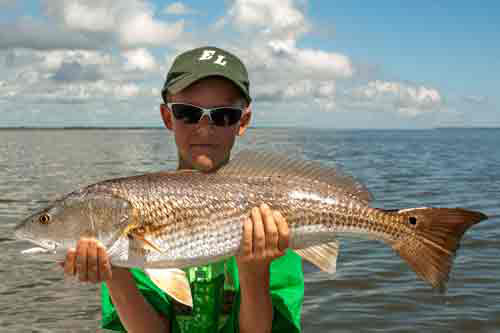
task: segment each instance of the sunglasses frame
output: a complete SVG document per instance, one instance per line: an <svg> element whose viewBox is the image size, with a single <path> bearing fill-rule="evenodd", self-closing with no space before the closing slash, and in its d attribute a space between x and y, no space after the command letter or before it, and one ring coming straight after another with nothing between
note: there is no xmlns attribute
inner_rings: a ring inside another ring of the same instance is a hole
<svg viewBox="0 0 500 333"><path fill-rule="evenodd" d="M202 113L200 117L196 123L187 123L190 124L197 124L205 115L209 117L210 122L217 126L222 127L226 127L234 125L238 121L240 120L244 112L244 108L242 108L234 106L226 106L211 108L205 108L195 105L187 103L179 102L173 102L171 103L166 103L167 106L172 113L176 119L178 119L175 115L175 114L172 107L175 105L181 105L193 107L198 109L202 111ZM235 123L226 125L218 125L212 118L212 112L216 112L219 109L232 109L240 111L240 117Z"/></svg>

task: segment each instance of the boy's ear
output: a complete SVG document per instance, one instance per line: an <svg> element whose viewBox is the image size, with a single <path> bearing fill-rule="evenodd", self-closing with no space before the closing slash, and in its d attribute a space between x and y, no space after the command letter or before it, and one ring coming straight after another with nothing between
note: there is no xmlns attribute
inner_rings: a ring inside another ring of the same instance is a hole
<svg viewBox="0 0 500 333"><path fill-rule="evenodd" d="M160 110L163 121L167 129L173 130L173 123L172 114L165 103L160 105Z"/></svg>
<svg viewBox="0 0 500 333"><path fill-rule="evenodd" d="M250 123L251 117L251 107L249 104L245 109L243 113L239 123L238 136L242 136L244 134Z"/></svg>

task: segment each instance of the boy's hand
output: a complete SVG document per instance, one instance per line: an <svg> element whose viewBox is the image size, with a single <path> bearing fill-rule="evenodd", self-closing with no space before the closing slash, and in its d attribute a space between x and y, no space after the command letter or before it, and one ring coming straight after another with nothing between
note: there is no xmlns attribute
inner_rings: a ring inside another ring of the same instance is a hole
<svg viewBox="0 0 500 333"><path fill-rule="evenodd" d="M238 265L239 271L249 271L257 273L259 271L267 271L271 261L283 255L289 244L289 230L287 222L279 212L271 210L268 205L263 204L259 207L252 208L250 219L244 222L242 243L239 254L236 258Z"/></svg>
<svg viewBox="0 0 500 333"><path fill-rule="evenodd" d="M95 239L89 238L83 238L78 241L76 249L69 249L64 262L59 264L64 268L65 275L72 276L78 276L78 279L82 282L86 282L97 283L110 280L112 275L111 271L111 267L108 256L104 247L100 242Z"/></svg>
<svg viewBox="0 0 500 333"><path fill-rule="evenodd" d="M251 210L251 216L244 224L242 242L239 254L236 258L238 267L241 296L239 323L241 332L270 332L272 326L273 308L270 290L270 264L272 260L283 255L289 244L289 231L287 223L279 212L272 210L264 204Z"/></svg>

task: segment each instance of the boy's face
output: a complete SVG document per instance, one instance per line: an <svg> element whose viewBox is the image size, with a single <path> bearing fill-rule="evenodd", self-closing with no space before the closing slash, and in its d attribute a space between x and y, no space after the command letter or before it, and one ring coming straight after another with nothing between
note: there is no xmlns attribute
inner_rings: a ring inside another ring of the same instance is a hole
<svg viewBox="0 0 500 333"><path fill-rule="evenodd" d="M219 167L229 159L230 153L237 135L242 135L248 126L251 114L249 106L246 108L240 121L233 125L224 127L212 125L207 115L203 117L197 124L187 124L182 120L176 119L166 105L162 104L161 109L162 118L167 128L174 132L179 158L179 168L184 169L195 169L203 171L210 171ZM196 82L185 89L169 98L169 102L182 102L206 108L211 108L225 106L243 106L238 104L242 99L241 94L237 87L227 79L216 77L210 77Z"/></svg>

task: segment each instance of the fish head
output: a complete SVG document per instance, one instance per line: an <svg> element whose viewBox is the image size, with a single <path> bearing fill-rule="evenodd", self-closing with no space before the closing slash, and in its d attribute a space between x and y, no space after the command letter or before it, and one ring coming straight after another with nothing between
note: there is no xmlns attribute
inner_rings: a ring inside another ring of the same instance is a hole
<svg viewBox="0 0 500 333"><path fill-rule="evenodd" d="M71 193L25 219L15 227L15 236L19 239L26 240L36 244L48 250L53 251L75 247L78 240L83 237L93 237L104 242L112 238L127 222L130 215L130 204L125 200L114 197L111 193L90 191L89 188Z"/></svg>
<svg viewBox="0 0 500 333"><path fill-rule="evenodd" d="M75 224L78 217L74 215L74 210L69 207L67 201L62 200L56 202L26 218L15 227L15 236L19 239L30 241L48 250L55 250L63 246L64 241L71 238L71 227L67 227Z"/></svg>

